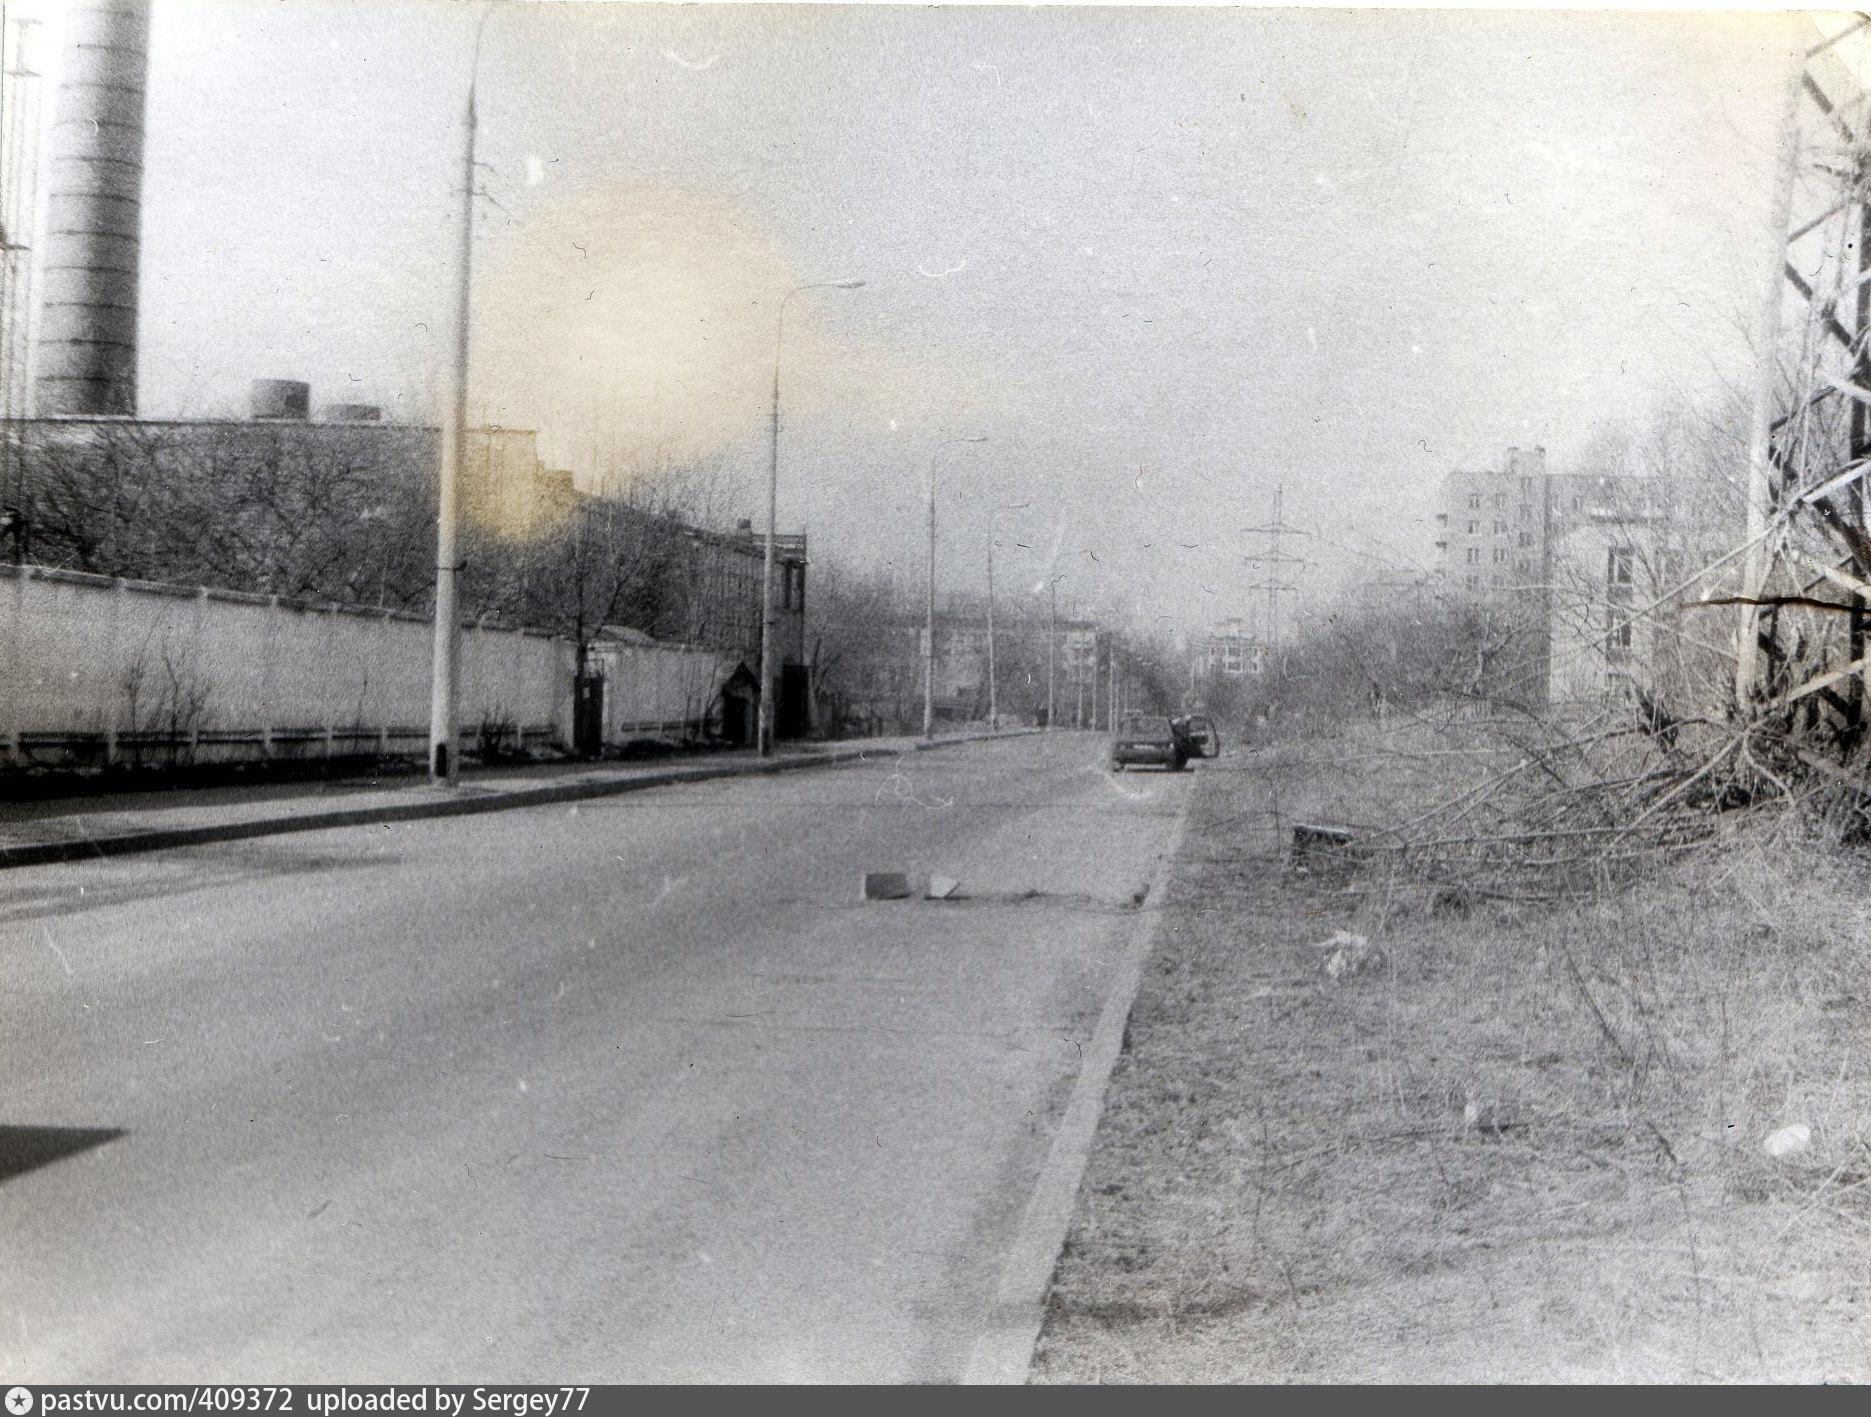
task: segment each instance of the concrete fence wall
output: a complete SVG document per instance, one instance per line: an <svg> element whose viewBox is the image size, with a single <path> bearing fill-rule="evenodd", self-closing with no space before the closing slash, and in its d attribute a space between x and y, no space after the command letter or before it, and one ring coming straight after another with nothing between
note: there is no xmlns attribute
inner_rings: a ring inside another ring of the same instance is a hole
<svg viewBox="0 0 1871 1417"><path fill-rule="evenodd" d="M646 734L677 735L706 732L719 727L719 691L739 663L738 657L694 646L601 644L592 648L591 663L605 681L604 734L606 743L623 743Z"/></svg>
<svg viewBox="0 0 1871 1417"><path fill-rule="evenodd" d="M34 567L0 567L0 741L12 766L125 761L188 762L423 750L428 730L432 625L420 616L350 607L318 606L221 591L124 581ZM471 626L463 632L459 721L466 750L474 749L483 726L503 728L506 742L570 743L572 651L561 639L533 631Z"/></svg>

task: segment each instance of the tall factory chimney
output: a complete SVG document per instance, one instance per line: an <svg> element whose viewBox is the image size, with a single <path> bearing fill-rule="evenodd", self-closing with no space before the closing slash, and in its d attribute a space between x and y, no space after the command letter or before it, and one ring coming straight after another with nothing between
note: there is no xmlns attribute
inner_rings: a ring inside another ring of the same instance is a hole
<svg viewBox="0 0 1871 1417"><path fill-rule="evenodd" d="M137 408L136 383L140 209L149 17L149 0L75 0L65 14L66 30L54 122L50 135L47 223L40 270L41 296L35 386L38 415L135 415Z"/></svg>

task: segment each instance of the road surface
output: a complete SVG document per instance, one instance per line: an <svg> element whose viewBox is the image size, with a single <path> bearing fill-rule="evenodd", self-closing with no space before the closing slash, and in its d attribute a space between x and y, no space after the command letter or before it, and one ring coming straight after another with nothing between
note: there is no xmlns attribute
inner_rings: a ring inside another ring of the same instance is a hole
<svg viewBox="0 0 1871 1417"><path fill-rule="evenodd" d="M1106 773L1101 739L1062 733L773 778L747 778L487 816L323 832L0 874L0 1201L0 1378L47 1381L945 1381L961 1373L1102 1001L1190 785L1188 775ZM865 869L954 876L966 900L859 902Z"/></svg>

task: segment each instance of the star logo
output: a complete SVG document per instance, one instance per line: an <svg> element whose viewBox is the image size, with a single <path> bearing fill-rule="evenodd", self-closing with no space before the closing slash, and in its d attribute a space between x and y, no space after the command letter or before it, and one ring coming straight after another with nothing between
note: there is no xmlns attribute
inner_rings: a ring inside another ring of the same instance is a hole
<svg viewBox="0 0 1871 1417"><path fill-rule="evenodd" d="M14 1386L7 1391L5 1398L6 1411L13 1417L25 1417L32 1410L34 1403L33 1394L26 1387Z"/></svg>

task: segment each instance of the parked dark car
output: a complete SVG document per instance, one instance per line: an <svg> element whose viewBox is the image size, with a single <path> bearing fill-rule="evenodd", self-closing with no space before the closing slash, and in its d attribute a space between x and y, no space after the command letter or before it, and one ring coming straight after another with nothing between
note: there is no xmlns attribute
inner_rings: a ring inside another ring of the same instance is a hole
<svg viewBox="0 0 1871 1417"><path fill-rule="evenodd" d="M1110 765L1112 771L1120 771L1133 764L1160 766L1173 771L1184 770L1189 759L1201 755L1201 748L1168 716L1127 712L1122 718L1112 740Z"/></svg>

